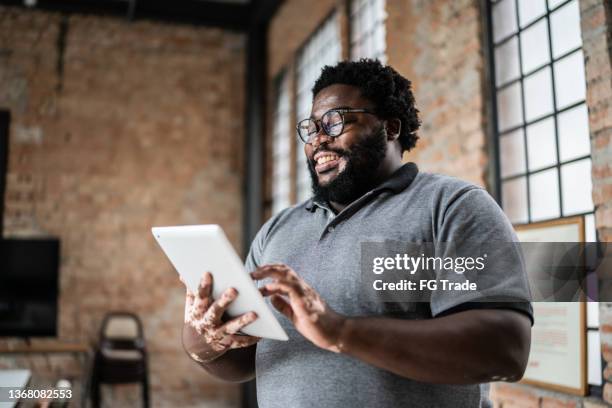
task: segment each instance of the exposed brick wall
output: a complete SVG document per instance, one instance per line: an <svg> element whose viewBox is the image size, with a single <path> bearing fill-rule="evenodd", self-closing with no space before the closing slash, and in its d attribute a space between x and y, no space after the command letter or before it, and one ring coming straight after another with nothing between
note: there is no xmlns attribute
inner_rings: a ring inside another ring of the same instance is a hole
<svg viewBox="0 0 612 408"><path fill-rule="evenodd" d="M386 0L386 10L387 14L386 27L386 48L387 62L391 65L404 76L412 81L415 79L414 66L415 58L418 47L413 43L416 35L415 31L417 27L415 21L420 18L416 10L414 10L410 1L400 0Z"/></svg>
<svg viewBox="0 0 612 408"><path fill-rule="evenodd" d="M423 124L419 133L421 137L417 148L405 156L405 160L416 161L423 170L444 173L485 185L489 177L487 171L489 162L487 132L488 118L485 107L488 83L485 68L481 2L477 0L387 0L387 51L388 63L413 82L416 100ZM612 153L610 140L612 132L612 70L610 66L610 9L607 0L580 0L587 80L587 103L589 110L593 157L593 196L596 207L597 227L601 241L609 241L612 236ZM271 56L269 62L269 77L276 75L282 67L291 67L290 61L297 49L334 5L330 0L306 4L301 0L287 0L272 23L270 35ZM575 407L596 408L608 406L597 397L582 398L520 384L498 383L493 386L491 395L497 407ZM612 304L601 304L603 354L606 361L612 361ZM612 404L612 383L604 388L604 399ZM603 375L612 381L612 369L608 368Z"/></svg>
<svg viewBox="0 0 612 408"><path fill-rule="evenodd" d="M587 103L589 110L589 123L591 135L591 145L593 165L593 199L596 210L596 223L600 241L612 241L612 65L611 61L612 45L612 6L606 0L581 0L581 20L584 49L587 86Z"/></svg>
<svg viewBox="0 0 612 408"><path fill-rule="evenodd" d="M487 163L486 150L486 135L484 131L484 97L482 89L484 66L481 38L480 13L477 0L460 0L451 2L443 0L410 0L406 15L399 15L393 10L402 11L407 7L403 2L389 0L389 18L391 27L403 30L400 37L394 33L387 34L388 41L401 38L400 44L389 44L389 64L395 67L413 82L417 106L423 124L419 132L420 139L415 150L406 155L405 159L416 162L422 170L442 173L468 180L481 185L485 184Z"/></svg>
<svg viewBox="0 0 612 408"><path fill-rule="evenodd" d="M587 85L587 103L589 110L589 120L592 156L593 198L598 236L600 241L608 242L612 241L612 80L612 6L605 0L581 0L581 21ZM612 303L600 303L600 328L602 347L602 353L605 363L603 375L604 380L603 399L612 404Z"/></svg>
<svg viewBox="0 0 612 408"><path fill-rule="evenodd" d="M234 385L219 385L183 354L180 339L185 292L168 262L151 237L150 226L219 222L238 249L241 241L243 107L245 40L242 35L216 29L145 22L130 23L119 19L72 15L66 18L58 14L0 7L0 108L11 110L12 116L4 236L57 236L62 240L60 297L59 340L87 342L95 338L102 316L110 309L128 309L141 315L151 356L152 401L158 406L187 406L216 401L230 406L239 404L239 388ZM40 357L47 362L53 356L25 357L18 360L52 376L64 373L62 365L37 364ZM2 366L16 365L14 357L3 356L0 360ZM112 394L116 407L126 394L118 390ZM62 20L66 27L64 39L60 38ZM1 342L17 343L16 339Z"/></svg>

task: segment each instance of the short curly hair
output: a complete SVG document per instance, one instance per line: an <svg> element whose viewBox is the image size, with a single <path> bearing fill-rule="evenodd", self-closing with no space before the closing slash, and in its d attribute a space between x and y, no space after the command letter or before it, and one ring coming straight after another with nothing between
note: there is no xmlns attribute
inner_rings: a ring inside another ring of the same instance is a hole
<svg viewBox="0 0 612 408"><path fill-rule="evenodd" d="M325 66L312 89L313 98L320 90L334 84L342 84L351 85L359 88L363 97L371 101L375 106L375 113L383 119L399 118L401 122L401 130L399 141L403 151L409 151L415 146L418 139L416 132L420 126L420 121L418 115L419 111L415 107L415 100L411 88L411 82L402 76L390 66L383 66L379 60L362 58L358 61L343 61L333 66Z"/></svg>

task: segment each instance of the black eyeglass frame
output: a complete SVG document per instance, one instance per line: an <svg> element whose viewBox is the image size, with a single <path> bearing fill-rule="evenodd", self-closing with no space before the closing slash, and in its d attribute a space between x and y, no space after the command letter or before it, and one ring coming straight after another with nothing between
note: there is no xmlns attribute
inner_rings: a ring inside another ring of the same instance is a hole
<svg viewBox="0 0 612 408"><path fill-rule="evenodd" d="M334 138L341 136L343 133L345 124L345 120L344 113L366 113L376 115L376 113L370 110L362 108L335 108L327 111L322 115L321 114L321 119L316 120L311 118L307 118L302 120L298 122L296 126L296 130L300 139L306 144L311 144L312 142L307 141L302 136L300 132L300 125L305 122L312 121L315 125L316 130L314 134L315 135L319 133L322 128L327 136ZM340 115L342 127L337 135L330 135L327 130L325 126L320 125L322 118L330 112L336 112Z"/></svg>

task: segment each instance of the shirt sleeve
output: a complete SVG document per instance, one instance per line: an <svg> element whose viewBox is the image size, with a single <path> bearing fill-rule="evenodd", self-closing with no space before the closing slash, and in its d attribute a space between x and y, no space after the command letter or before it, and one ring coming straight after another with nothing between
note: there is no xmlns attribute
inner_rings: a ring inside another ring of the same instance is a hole
<svg viewBox="0 0 612 408"><path fill-rule="evenodd" d="M266 263L265 256L266 241L271 230L278 221L279 219L288 209L284 209L264 223L255 236L250 246L250 248L245 260L244 265L247 272L250 273L262 265ZM259 287L263 286L263 281L257 281L257 286Z"/></svg>
<svg viewBox="0 0 612 408"><path fill-rule="evenodd" d="M264 224L257 233L251 244L250 248L245 260L245 268L249 274L260 266L264 248L265 246L265 233L266 225Z"/></svg>
<svg viewBox="0 0 612 408"><path fill-rule="evenodd" d="M431 296L431 310L434 317L468 309L499 308L516 310L528 316L533 323L533 312L530 302L531 296L524 261L516 235L510 222L501 209L489 194L481 188L473 187L457 194L456 198L448 203L437 223L436 256L456 258L461 257L483 257L485 267L479 271L474 271L459 274L452 271L439 272L437 278L444 279L459 283L466 280L476 283L478 289L474 291L460 290L435 290Z"/></svg>

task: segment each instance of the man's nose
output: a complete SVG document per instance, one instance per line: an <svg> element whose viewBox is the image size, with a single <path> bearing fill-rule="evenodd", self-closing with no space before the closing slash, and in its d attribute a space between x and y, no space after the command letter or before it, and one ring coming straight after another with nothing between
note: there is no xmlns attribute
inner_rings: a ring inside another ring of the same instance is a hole
<svg viewBox="0 0 612 408"><path fill-rule="evenodd" d="M322 127L320 127L317 133L314 135L311 143L315 151L322 143L326 143L326 144L331 142L333 138L325 133L325 132Z"/></svg>

